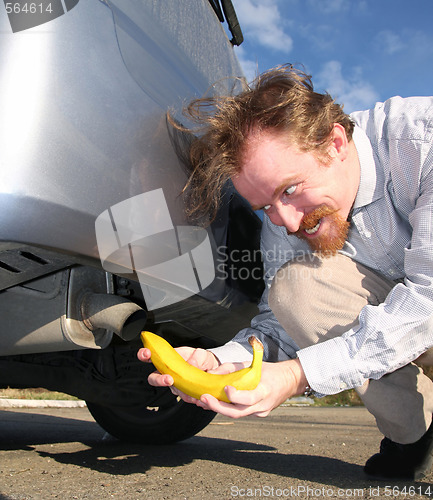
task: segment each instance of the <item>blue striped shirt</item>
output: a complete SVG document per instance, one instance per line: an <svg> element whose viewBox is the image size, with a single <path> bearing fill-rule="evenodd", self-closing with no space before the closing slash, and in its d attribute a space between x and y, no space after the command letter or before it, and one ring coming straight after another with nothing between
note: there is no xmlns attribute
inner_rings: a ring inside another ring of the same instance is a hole
<svg viewBox="0 0 433 500"><path fill-rule="evenodd" d="M351 227L343 252L357 261L374 269L397 283L383 304L377 306L367 305L361 311L358 325L341 336L300 350L279 324L268 306L267 295L273 276L280 266L298 254L310 251L307 243L287 234L285 228L274 226L265 215L262 232L262 251L264 260L266 288L259 306L259 313L253 320L250 327L239 332L233 340L224 346L213 350L221 362L247 360L250 356L247 338L254 333L265 344L265 360L270 361L281 361L298 355L310 385L319 394L331 394L361 385L368 379L376 379L409 363L433 345L433 97L418 97L406 98L394 97L368 111L356 112L351 115L356 124L353 138L359 157L361 169L360 185L355 201Z"/></svg>

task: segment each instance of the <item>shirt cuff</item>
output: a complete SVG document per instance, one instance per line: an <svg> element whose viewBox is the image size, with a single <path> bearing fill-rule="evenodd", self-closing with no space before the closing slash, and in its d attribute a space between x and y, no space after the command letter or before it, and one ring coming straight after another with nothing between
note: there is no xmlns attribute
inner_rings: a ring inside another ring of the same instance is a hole
<svg viewBox="0 0 433 500"><path fill-rule="evenodd" d="M210 353L211 352L217 357L221 364L228 362L242 362L246 361L251 362L253 357L252 353L244 347L238 342L229 341L229 342L220 347L209 349Z"/></svg>
<svg viewBox="0 0 433 500"><path fill-rule="evenodd" d="M321 343L299 350L297 354L299 358L310 388L316 393L323 395L335 394L342 391L356 387L361 386L365 381L356 368L355 364L348 351L348 347L343 337L337 337Z"/></svg>

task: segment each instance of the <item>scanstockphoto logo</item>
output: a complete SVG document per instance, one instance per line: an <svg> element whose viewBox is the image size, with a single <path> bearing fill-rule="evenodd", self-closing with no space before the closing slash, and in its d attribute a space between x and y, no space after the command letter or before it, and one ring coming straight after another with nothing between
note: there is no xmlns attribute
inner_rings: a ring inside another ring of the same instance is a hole
<svg viewBox="0 0 433 500"><path fill-rule="evenodd" d="M13 33L19 32L44 24L57 18L69 11L77 5L80 0L39 0L35 1L17 0L10 1L4 0L4 4Z"/></svg>
<svg viewBox="0 0 433 500"><path fill-rule="evenodd" d="M97 217L95 225L97 243L102 265L106 271L115 274L129 274L135 272L138 278L148 310L152 310L178 302L198 293L212 283L215 277L215 267L210 241L206 229L193 226L174 226L169 211L162 189L158 189L132 197L112 206Z"/></svg>

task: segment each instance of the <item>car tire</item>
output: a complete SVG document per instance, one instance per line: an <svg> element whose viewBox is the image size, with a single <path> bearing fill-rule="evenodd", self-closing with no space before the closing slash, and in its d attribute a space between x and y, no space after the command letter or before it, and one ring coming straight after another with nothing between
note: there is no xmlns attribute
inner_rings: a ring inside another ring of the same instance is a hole
<svg viewBox="0 0 433 500"><path fill-rule="evenodd" d="M145 403L136 406L120 407L113 407L105 406L91 402L87 402L88 409L98 424L111 435L123 441L145 444L168 444L184 440L195 435L209 424L215 416L214 412L202 409L193 404L186 403L174 395L166 387L158 390L160 394L158 399L153 401L152 405L159 404L159 406L148 407Z"/></svg>

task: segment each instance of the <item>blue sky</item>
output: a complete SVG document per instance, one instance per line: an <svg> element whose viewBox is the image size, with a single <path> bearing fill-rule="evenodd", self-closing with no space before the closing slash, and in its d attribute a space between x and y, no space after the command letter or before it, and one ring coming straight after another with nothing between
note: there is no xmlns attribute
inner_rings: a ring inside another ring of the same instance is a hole
<svg viewBox="0 0 433 500"><path fill-rule="evenodd" d="M382 101L392 96L433 95L433 0L232 0L244 35L244 42L236 51L248 80L252 79L257 73L283 63L302 64L308 73L312 75L316 89L320 91L327 90L338 102L343 104L346 112L369 108L377 101Z"/></svg>

